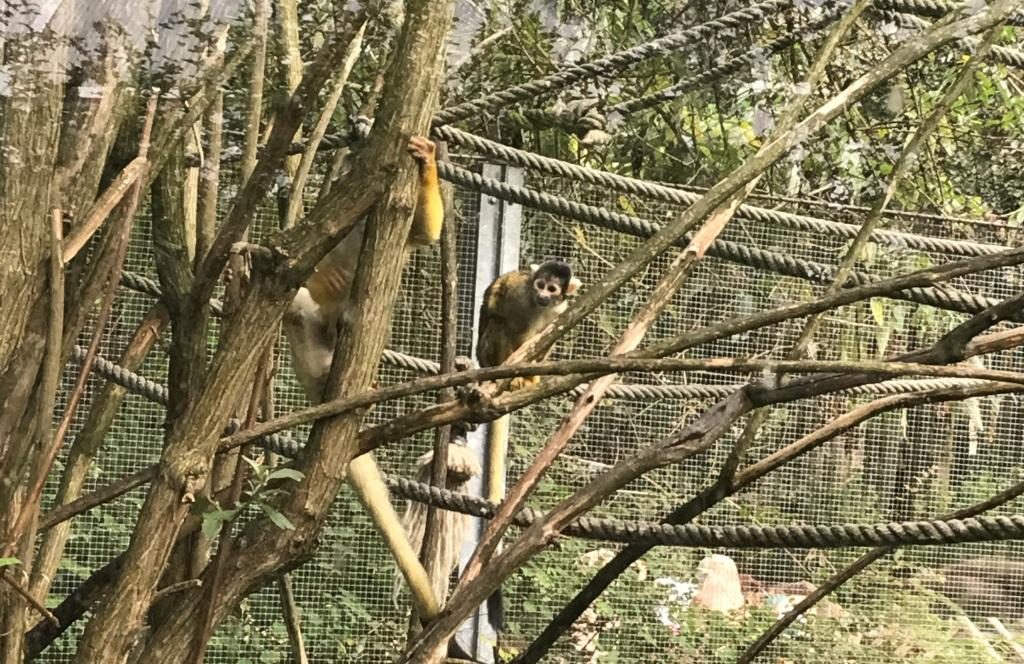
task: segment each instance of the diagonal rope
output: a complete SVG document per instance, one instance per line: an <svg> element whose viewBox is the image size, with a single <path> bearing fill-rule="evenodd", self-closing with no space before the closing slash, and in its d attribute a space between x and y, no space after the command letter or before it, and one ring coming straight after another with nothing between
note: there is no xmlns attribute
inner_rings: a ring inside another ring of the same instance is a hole
<svg viewBox="0 0 1024 664"><path fill-rule="evenodd" d="M700 194L640 179L615 174L516 149L452 127L439 127L434 132L438 137L508 163L556 176L676 204L689 206L701 198ZM781 226L804 232L823 233L850 240L856 235L860 226L799 215L750 205L741 205L737 213L738 217L752 221ZM893 247L964 256L988 255L1003 250L999 246L966 241L951 240L894 231L879 230L872 233L872 239Z"/></svg>
<svg viewBox="0 0 1024 664"><path fill-rule="evenodd" d="M503 109L507 107L565 87L585 79L609 75L655 56L663 55L687 46L705 41L722 31L736 29L748 23L765 20L791 8L790 0L767 0L670 35L588 62L568 67L545 77L508 88L452 107L437 114L433 123L435 127L453 123Z"/></svg>
<svg viewBox="0 0 1024 664"><path fill-rule="evenodd" d="M643 219L580 203L525 187L512 185L468 171L448 163L438 163L439 173L444 179L479 190L497 198L641 238L650 237L660 229L657 224ZM718 239L711 244L707 253L718 258L784 275L821 283L832 283L836 271L835 267ZM957 312L975 314L996 304L996 299L964 293L948 286L926 288L915 288L890 294L889 297ZM874 275L853 272L846 287L875 282L881 278ZM686 246L684 237L676 246ZM1024 319L1023 313L1016 316L1012 320Z"/></svg>

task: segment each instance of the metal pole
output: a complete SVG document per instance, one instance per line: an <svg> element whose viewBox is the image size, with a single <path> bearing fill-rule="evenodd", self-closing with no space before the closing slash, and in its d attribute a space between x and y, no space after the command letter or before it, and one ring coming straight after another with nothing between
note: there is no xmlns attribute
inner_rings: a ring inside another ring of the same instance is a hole
<svg viewBox="0 0 1024 664"><path fill-rule="evenodd" d="M522 207L482 193L480 199L476 243L476 261L473 279L474 286L472 340L477 338L479 327L479 304L487 287L499 275L519 268ZM456 636L460 645L482 663L492 664L496 635L491 628L486 613L486 606L480 606L459 629ZM523 184L523 172L521 168L485 163L482 167L482 175L518 186ZM488 440L489 426L484 425L467 434L467 444L482 462L488 458ZM477 518L462 548L459 568L461 572L482 536L485 521ZM483 477L472 479L466 490L473 496L487 496L488 488Z"/></svg>

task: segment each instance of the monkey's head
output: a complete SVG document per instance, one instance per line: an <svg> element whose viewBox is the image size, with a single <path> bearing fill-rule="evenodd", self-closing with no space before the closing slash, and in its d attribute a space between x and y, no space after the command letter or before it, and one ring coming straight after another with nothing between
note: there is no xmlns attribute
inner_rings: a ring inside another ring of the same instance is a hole
<svg viewBox="0 0 1024 664"><path fill-rule="evenodd" d="M561 303L568 297L574 296L581 285L580 280L572 276L572 268L568 263L557 260L550 260L540 265L531 265L531 281L533 289L533 298L536 306L543 308Z"/></svg>

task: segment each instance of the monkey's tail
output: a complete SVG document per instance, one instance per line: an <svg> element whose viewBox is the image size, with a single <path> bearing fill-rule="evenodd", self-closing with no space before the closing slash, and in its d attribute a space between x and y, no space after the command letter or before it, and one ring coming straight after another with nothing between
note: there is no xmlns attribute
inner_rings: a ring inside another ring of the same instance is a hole
<svg viewBox="0 0 1024 664"><path fill-rule="evenodd" d="M489 596L486 604L488 621L494 631L499 634L505 630L505 604L502 587L500 587Z"/></svg>
<svg viewBox="0 0 1024 664"><path fill-rule="evenodd" d="M426 570L436 597L442 607L448 592L451 572L457 565L461 548L472 517L468 515L442 510L436 541L441 554L431 558ZM470 478L480 475L481 468L472 451L463 445L451 444L448 450L448 476L447 489L454 491L462 491ZM409 500L402 522L414 550L421 553L428 511L427 505ZM433 454L432 450L417 459L416 481L429 484ZM401 573L397 569L391 598L396 601L403 582Z"/></svg>

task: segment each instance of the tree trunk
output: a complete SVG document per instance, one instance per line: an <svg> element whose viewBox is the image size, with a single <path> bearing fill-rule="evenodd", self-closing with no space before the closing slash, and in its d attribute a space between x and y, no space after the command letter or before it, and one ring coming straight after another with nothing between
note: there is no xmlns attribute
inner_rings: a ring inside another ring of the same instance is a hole
<svg viewBox="0 0 1024 664"><path fill-rule="evenodd" d="M406 137L427 131L436 99L451 13L451 1L418 0L408 4L408 18L389 72L377 118L364 154L374 155L374 162L363 169L390 175L401 167L401 173L368 221L367 236L360 259L361 268L353 286L358 307L350 334L342 334L333 385L344 385L344 392L353 394L371 388L390 327L393 305L398 292L415 195L414 167L405 152ZM357 413L317 424L299 468L306 474L281 509L296 528L284 531L266 520L257 521L245 531L246 548L235 551L226 563L232 574L224 578L213 610L213 624L218 624L247 595L311 557L318 534L343 483L346 469L356 450L361 415ZM200 624L199 601L201 590L182 592L181 610L155 630L144 656L147 663L180 662Z"/></svg>

